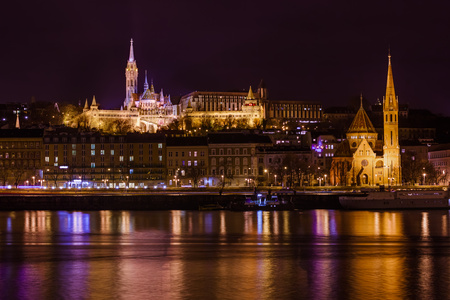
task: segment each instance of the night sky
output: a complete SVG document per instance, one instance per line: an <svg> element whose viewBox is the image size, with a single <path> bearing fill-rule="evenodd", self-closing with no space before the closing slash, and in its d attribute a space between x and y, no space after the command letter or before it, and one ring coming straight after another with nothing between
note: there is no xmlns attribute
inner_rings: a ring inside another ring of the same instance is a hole
<svg viewBox="0 0 450 300"><path fill-rule="evenodd" d="M388 47L391 49L395 86L400 103L408 103L411 108L427 108L436 113L450 115L450 58L450 22L448 1L246 1L194 1L81 1L11 1L0 13L2 45L0 49L3 66L0 83L1 93L0 102L28 102L33 95L38 101L81 102L95 95L102 108L119 108L125 96L125 68L129 52L129 41L133 37L138 68L140 93L144 82L144 71L148 69L149 79L153 77L156 90L164 89L164 93L178 96L196 90L226 91L247 89L250 85L255 89L263 77L271 99L318 100L326 107L347 105L350 100L362 93L369 102L374 102L385 94Z"/></svg>

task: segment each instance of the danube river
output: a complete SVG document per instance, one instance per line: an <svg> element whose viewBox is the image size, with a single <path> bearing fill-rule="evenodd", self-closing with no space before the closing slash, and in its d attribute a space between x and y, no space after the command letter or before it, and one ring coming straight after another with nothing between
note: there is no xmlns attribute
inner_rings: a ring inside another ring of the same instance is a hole
<svg viewBox="0 0 450 300"><path fill-rule="evenodd" d="M356 299L409 298L428 299L447 298L450 293L450 212L444 210L375 212L355 211L311 210L307 211L262 212L196 211L30 211L0 212L0 294L2 299L267 299Z"/></svg>

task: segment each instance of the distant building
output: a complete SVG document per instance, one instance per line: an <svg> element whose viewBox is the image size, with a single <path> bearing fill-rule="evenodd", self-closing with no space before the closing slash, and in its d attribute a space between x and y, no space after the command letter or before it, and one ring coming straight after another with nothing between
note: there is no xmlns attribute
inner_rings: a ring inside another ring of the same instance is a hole
<svg viewBox="0 0 450 300"><path fill-rule="evenodd" d="M104 110L99 108L99 105L94 97L90 105L87 100L80 120L90 127L106 130L110 129L114 122L118 122L130 127L130 131L135 130L143 132L155 132L159 128L170 124L179 117L179 112L176 106L173 105L169 96L165 96L162 89L160 93L156 93L154 87L153 80L149 86L146 71L143 94L138 92L138 72L137 63L134 56L133 41L131 39L129 57L125 71L125 86L126 92L123 107L119 110Z"/></svg>
<svg viewBox="0 0 450 300"><path fill-rule="evenodd" d="M214 125L211 123L218 122L222 126L256 127L262 125L262 121L264 117L264 109L261 97L262 92L259 89L256 97L250 86L248 93L242 92L192 92L182 97L179 104L182 116L192 119L192 127L199 127L203 124L210 125Z"/></svg>
<svg viewBox="0 0 450 300"><path fill-rule="evenodd" d="M210 177L209 186L215 186L220 185L225 179L226 185L237 186L257 186L254 184L264 180L264 172L265 166L263 153L256 151L261 147L268 147L272 146L270 138L263 135L239 133L215 133L208 135Z"/></svg>
<svg viewBox="0 0 450 300"><path fill-rule="evenodd" d="M168 186L174 187L191 186L189 187L204 186L209 186L209 179L208 172L209 168L208 161L208 148L207 137L177 137L169 138L168 136L166 149L167 155L167 174Z"/></svg>
<svg viewBox="0 0 450 300"><path fill-rule="evenodd" d="M47 130L44 137L44 157L43 174L46 188L83 188L87 187L96 188L146 188L164 185L166 180L166 146L164 134L138 134L132 133L124 135L102 135L97 132L79 132L75 129L65 129Z"/></svg>
<svg viewBox="0 0 450 300"><path fill-rule="evenodd" d="M434 145L429 148L428 153L428 158L429 162L433 165L438 174L442 181L437 184L449 185L449 177L448 175L450 171L450 144L443 144L441 145Z"/></svg>
<svg viewBox="0 0 450 300"><path fill-rule="evenodd" d="M4 129L0 131L0 186L7 186L9 185L14 186L25 185L30 186L38 184L42 178L42 160L43 138L43 130L37 129Z"/></svg>

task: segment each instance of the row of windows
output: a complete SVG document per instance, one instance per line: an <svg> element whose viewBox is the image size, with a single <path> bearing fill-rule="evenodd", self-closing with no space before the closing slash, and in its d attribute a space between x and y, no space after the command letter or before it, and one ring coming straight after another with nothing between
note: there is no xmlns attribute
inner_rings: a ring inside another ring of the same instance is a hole
<svg viewBox="0 0 450 300"><path fill-rule="evenodd" d="M244 148L245 149L241 149L235 148L234 150L234 154L236 155L240 155L241 151L243 155L247 155L248 153L248 149ZM233 151L233 150L229 148L225 150L227 155L232 155ZM224 155L225 149L221 149L223 148L219 149L218 150L218 155ZM216 155L217 151L217 149L211 149L211 155Z"/></svg>
<svg viewBox="0 0 450 300"><path fill-rule="evenodd" d="M37 152L31 152L25 151L27 152L10 152L12 153L6 152L0 152L0 159L29 159L27 158L35 159L33 158L39 159L40 157L40 152L36 151Z"/></svg>
<svg viewBox="0 0 450 300"><path fill-rule="evenodd" d="M177 152L179 151L169 151L168 154L169 157L173 157L173 154L175 154L175 157L178 157L180 152L180 156L184 158L186 153L188 157L197 157L199 153L200 157L204 157L205 156L205 152L203 151L186 151L188 152L183 151Z"/></svg>
<svg viewBox="0 0 450 300"><path fill-rule="evenodd" d="M30 149L38 148L41 146L40 142L0 142L0 149L4 149L25 148L32 148Z"/></svg>
<svg viewBox="0 0 450 300"><path fill-rule="evenodd" d="M183 167L188 166L186 167L199 166L203 166L205 165L205 161L203 160L198 161L196 160L191 161L191 160L186 161L184 160L180 161L176 160L168 160L168 166L170 167L174 166L176 167L180 166Z"/></svg>
<svg viewBox="0 0 450 300"><path fill-rule="evenodd" d="M36 168L40 167L40 161L38 160L13 160L9 161L0 161L0 167L16 167L31 168L36 167Z"/></svg>
<svg viewBox="0 0 450 300"><path fill-rule="evenodd" d="M243 158L242 159L242 164L244 165L248 165L248 159L249 158L245 157ZM238 157L237 156L234 160L234 164L236 165L240 165L240 158ZM211 165L214 166L218 163L217 162L216 158L212 158L211 161ZM233 161L231 157L227 157L227 165L228 165L232 164L232 160ZM219 159L219 165L221 165L224 163L224 159L225 158L221 157Z"/></svg>

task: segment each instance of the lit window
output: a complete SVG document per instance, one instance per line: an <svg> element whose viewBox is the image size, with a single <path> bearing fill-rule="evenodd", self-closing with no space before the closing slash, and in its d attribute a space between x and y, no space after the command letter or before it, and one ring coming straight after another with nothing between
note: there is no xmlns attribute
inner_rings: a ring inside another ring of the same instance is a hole
<svg viewBox="0 0 450 300"><path fill-rule="evenodd" d="M159 158L159 161L162 161L162 156L157 157Z"/></svg>
<svg viewBox="0 0 450 300"><path fill-rule="evenodd" d="M91 149L95 149L95 144L91 144Z"/></svg>
<svg viewBox="0 0 450 300"><path fill-rule="evenodd" d="M91 164L91 168L95 168L95 163L93 161Z"/></svg>
<svg viewBox="0 0 450 300"><path fill-rule="evenodd" d="M119 161L123 162L124 158L125 157L121 156L119 157Z"/></svg>
<svg viewBox="0 0 450 300"><path fill-rule="evenodd" d="M114 155L114 150L111 150L111 155Z"/></svg>
<svg viewBox="0 0 450 300"><path fill-rule="evenodd" d="M162 149L162 144L160 142L158 145L159 150L160 149Z"/></svg>
<svg viewBox="0 0 450 300"><path fill-rule="evenodd" d="M197 151L194 151L194 157L197 157Z"/></svg>
<svg viewBox="0 0 450 300"><path fill-rule="evenodd" d="M134 161L134 156L130 156L129 159L130 161Z"/></svg>
<svg viewBox="0 0 450 300"><path fill-rule="evenodd" d="M72 150L72 156L76 156L76 150Z"/></svg>
<svg viewBox="0 0 450 300"><path fill-rule="evenodd" d="M95 156L95 150L91 150L91 155L94 156Z"/></svg>
<svg viewBox="0 0 450 300"><path fill-rule="evenodd" d="M45 157L45 162L49 163L47 162L49 162L49 157ZM6 158L7 158L7 157L6 156Z"/></svg>
<svg viewBox="0 0 450 300"><path fill-rule="evenodd" d="M102 155L104 155L105 154L105 150L101 150L100 153Z"/></svg>

